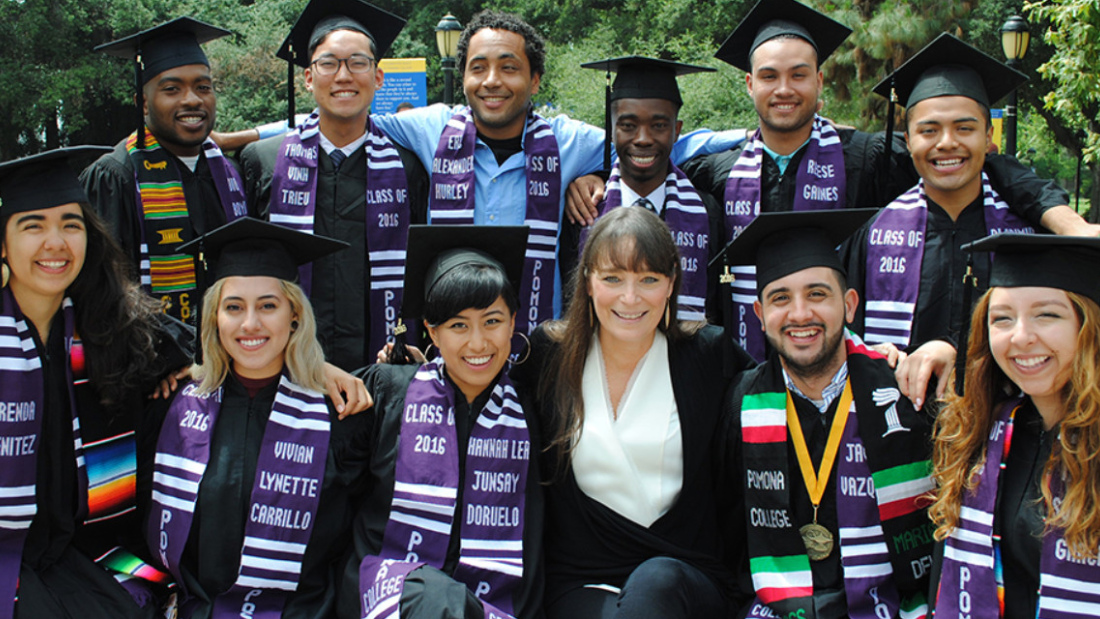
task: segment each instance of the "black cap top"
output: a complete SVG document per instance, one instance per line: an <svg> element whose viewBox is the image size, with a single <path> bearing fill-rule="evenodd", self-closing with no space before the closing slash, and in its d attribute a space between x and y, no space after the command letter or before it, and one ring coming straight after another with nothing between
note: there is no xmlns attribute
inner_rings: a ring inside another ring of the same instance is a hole
<svg viewBox="0 0 1100 619"><path fill-rule="evenodd" d="M636 99L654 98L672 101L678 105L682 105L682 100L676 79L678 76L701 72L715 72L713 68L639 56L628 56L586 63L581 67L616 73L616 77L611 87L609 102L627 98Z"/></svg>
<svg viewBox="0 0 1100 619"><path fill-rule="evenodd" d="M966 250L974 252L996 252L990 279L990 287L1039 287L1056 288L1080 294L1100 303L1100 238L1092 237L1058 236L1046 234L1013 234L992 235L962 246Z"/></svg>
<svg viewBox="0 0 1100 619"><path fill-rule="evenodd" d="M712 260L712 264L721 261L727 266L756 265L757 290L760 294L768 284L778 279L807 268L825 266L846 273L835 248L877 213L878 209L869 208L761 213Z"/></svg>
<svg viewBox="0 0 1100 619"><path fill-rule="evenodd" d="M0 163L0 214L5 216L30 211L54 207L70 203L85 203L89 200L78 177L80 170L93 159L112 150L105 146L78 146L57 149L18 159Z"/></svg>
<svg viewBox="0 0 1100 619"><path fill-rule="evenodd" d="M873 92L889 99L891 87L896 90L898 101L908 108L925 99L943 96L962 96L970 98L989 108L990 104L1002 98L1029 78L1024 74L947 33L943 33L908 60L900 67L874 87Z"/></svg>
<svg viewBox="0 0 1100 619"><path fill-rule="evenodd" d="M776 37L784 35L793 35L808 41L817 50L817 61L819 66L839 47L852 31L850 28L795 0L759 0L715 54L717 58L747 72L752 72L750 59L753 52L762 44Z"/></svg>
<svg viewBox="0 0 1100 619"><path fill-rule="evenodd" d="M423 316L426 299L435 283L450 270L463 264L475 263L492 265L503 270L517 294L520 286L529 230L527 226L424 225L423 225L410 225L406 252L406 266L402 312L403 318L415 318Z"/></svg>
<svg viewBox="0 0 1100 619"><path fill-rule="evenodd" d="M277 52L277 57L305 68L310 66L311 60L309 50L330 32L345 29L363 33L374 42L380 59L384 57L389 47L404 27L407 20L360 0L311 0L301 14Z"/></svg>
<svg viewBox="0 0 1100 619"><path fill-rule="evenodd" d="M209 66L209 62L200 45L209 41L231 34L231 32L188 17L178 18L116 41L97 46L94 50L125 59L134 60L140 55L142 67L143 83L147 82L163 71L183 65L198 64Z"/></svg>
<svg viewBox="0 0 1100 619"><path fill-rule="evenodd" d="M180 250L193 255L202 252L214 266L214 277L207 280L207 284L222 278L233 276L268 276L292 282L298 280L298 267L309 262L347 247L348 243L326 237L305 233L250 217L243 217L180 246Z"/></svg>

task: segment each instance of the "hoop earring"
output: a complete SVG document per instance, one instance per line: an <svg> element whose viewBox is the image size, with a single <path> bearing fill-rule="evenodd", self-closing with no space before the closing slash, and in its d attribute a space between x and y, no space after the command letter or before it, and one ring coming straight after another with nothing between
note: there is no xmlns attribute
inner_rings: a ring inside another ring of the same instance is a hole
<svg viewBox="0 0 1100 619"><path fill-rule="evenodd" d="M290 325L291 329L291 333L296 332L299 327L299 321L297 320L292 320Z"/></svg>
<svg viewBox="0 0 1100 619"><path fill-rule="evenodd" d="M522 332L515 332L514 335L517 335L523 338L525 342L525 353L522 358L512 363L517 366L523 364L529 359L531 352L532 348L531 343L528 337Z"/></svg>
<svg viewBox="0 0 1100 619"><path fill-rule="evenodd" d="M425 359L430 361L431 359L429 354L434 345L433 343L429 343L425 348L422 354L423 354Z"/></svg>
<svg viewBox="0 0 1100 619"><path fill-rule="evenodd" d="M666 331L669 329L670 321L670 313L671 315L670 306L670 298L666 302L666 309L664 317L664 327Z"/></svg>
<svg viewBox="0 0 1100 619"><path fill-rule="evenodd" d="M594 312L594 305L591 299L589 299L588 310L588 314L590 326L595 327L597 323Z"/></svg>

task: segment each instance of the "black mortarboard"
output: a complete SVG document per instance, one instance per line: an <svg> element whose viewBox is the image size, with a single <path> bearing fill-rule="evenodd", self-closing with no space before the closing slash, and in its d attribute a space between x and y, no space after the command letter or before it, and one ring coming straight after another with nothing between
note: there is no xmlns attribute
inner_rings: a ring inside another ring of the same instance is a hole
<svg viewBox="0 0 1100 619"><path fill-rule="evenodd" d="M348 243L326 237L306 233L250 217L245 217L233 221L179 247L182 252L200 256L204 261L213 264L213 277L204 277L204 284L208 285L216 280L232 276L268 276L292 282L297 281L299 266L347 247Z"/></svg>
<svg viewBox="0 0 1100 619"><path fill-rule="evenodd" d="M1041 287L1056 288L1080 294L1100 303L1100 238L1092 237L1058 236L1046 234L1006 234L989 236L961 247L972 252L996 252L993 262L989 285L993 287Z"/></svg>
<svg viewBox="0 0 1100 619"><path fill-rule="evenodd" d="M715 54L717 58L747 72L752 72L750 58L755 49L765 42L781 35L793 35L808 41L817 50L817 61L819 66L839 47L852 31L850 28L795 0L760 0L735 29Z"/></svg>
<svg viewBox="0 0 1100 619"><path fill-rule="evenodd" d="M288 122L294 126L294 64L307 69L311 63L310 49L329 33L338 30L350 30L363 33L371 39L377 49L378 61L384 58L390 46L406 24L405 19L361 0L311 0L303 11L276 53L277 57L288 62Z"/></svg>
<svg viewBox="0 0 1100 619"><path fill-rule="evenodd" d="M57 149L18 159L0 163L0 213L4 216L63 205L70 203L88 203L88 198L78 177L80 170L95 157L111 151L109 146L78 146Z"/></svg>
<svg viewBox="0 0 1100 619"><path fill-rule="evenodd" d="M835 249L879 210L872 208L761 213L712 260L712 264L720 261L727 266L756 265L757 293L775 280L804 269L819 266L829 267L847 274Z"/></svg>
<svg viewBox="0 0 1100 619"><path fill-rule="evenodd" d="M699 72L715 72L713 68L639 56L628 56L586 63L581 67L603 71L607 74L607 84L605 98L605 169L610 167L611 115L611 103L621 99L661 99L671 101L679 107L683 103L676 77ZM612 83L610 75L613 71L616 76Z"/></svg>
<svg viewBox="0 0 1100 619"><path fill-rule="evenodd" d="M943 96L963 96L973 99L986 107L1006 95L1028 79L1024 74L947 33L943 33L908 60L900 67L874 87L873 92L889 99L891 89L895 90L898 101L908 108L925 99Z"/></svg>
<svg viewBox="0 0 1100 619"><path fill-rule="evenodd" d="M517 294L520 286L529 230L528 226L421 225L411 225L409 229L402 309L402 317L411 319L423 316L425 300L431 288L445 273L458 266L469 263L490 264L503 270Z"/></svg>
<svg viewBox="0 0 1100 619"><path fill-rule="evenodd" d="M188 17L181 17L118 40L97 46L95 50L114 56L134 61L136 101L138 119L137 148L145 148L143 107L143 87L145 83L166 70L185 65L198 64L209 66L209 62L200 44L231 34L231 32Z"/></svg>

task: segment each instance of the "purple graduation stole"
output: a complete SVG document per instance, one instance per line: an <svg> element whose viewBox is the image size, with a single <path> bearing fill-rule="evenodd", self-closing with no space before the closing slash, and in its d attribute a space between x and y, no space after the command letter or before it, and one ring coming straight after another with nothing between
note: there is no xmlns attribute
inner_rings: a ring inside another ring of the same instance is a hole
<svg viewBox="0 0 1100 619"><path fill-rule="evenodd" d="M683 276L677 311L679 320L705 321L705 306L707 287L707 268L709 245L709 218L704 204L686 175L670 161L668 174L665 181L665 202L662 217L667 224L680 253ZM613 167L606 188L605 197L600 206L599 217L622 205L621 179L619 165L616 161ZM587 238L587 228L583 233Z"/></svg>
<svg viewBox="0 0 1100 619"><path fill-rule="evenodd" d="M400 433L392 504L380 555L364 557L360 566L361 617L398 617L400 600L406 575L424 564L441 569L446 560L456 511L461 519L460 559L453 577L464 584L482 600L486 617L508 618L515 614L511 603L524 575L523 544L526 489L530 443L525 416L508 376L504 372L472 428L465 456L465 472L462 509L458 510L458 442L454 418L454 391L444 377L441 359L422 365L407 389Z"/></svg>
<svg viewBox="0 0 1100 619"><path fill-rule="evenodd" d="M195 300L191 298L196 288L195 266L197 258L178 251L178 247L192 239L192 228L180 174L173 155L161 147L154 136L146 132L145 149L136 148L136 132L127 138L126 147L135 172L136 199L141 235L139 251L141 285L153 296L161 299L168 314L185 321L191 318ZM207 138L202 145L227 222L247 215L247 203L240 175L211 139Z"/></svg>
<svg viewBox="0 0 1100 619"><path fill-rule="evenodd" d="M846 183L843 149L839 135L833 127L819 116L815 116L808 146L796 172L796 190L792 211L839 209L845 207ZM728 239L733 240L760 213L762 188L761 179L764 151L759 129L744 146L740 156L731 169L725 185L725 210ZM752 307L757 298L755 266L730 267L736 279L731 285L734 314L734 325L727 325L727 330L732 332L735 341L757 361L764 361L765 339L760 322L756 317Z"/></svg>
<svg viewBox="0 0 1100 619"><path fill-rule="evenodd" d="M378 350L391 340L396 327L402 298L408 229L410 216L407 181L399 154L388 137L373 125L368 118L366 149L367 168L366 197L366 241L370 272L370 302L369 350ZM320 149L319 112L315 110L304 122L285 137L278 153L272 179L269 218L271 222L313 235L317 193L318 161ZM299 268L299 282L308 295L311 291L312 265L307 264Z"/></svg>
<svg viewBox="0 0 1100 619"><path fill-rule="evenodd" d="M233 586L214 600L213 618L246 617L280 617L287 593L297 589L302 559L311 536L321 494L329 445L330 417L322 394L296 386L284 373L264 432L245 530L238 577ZM158 438L154 469L152 503L147 530L149 549L184 587L179 564L192 526L200 485L210 457L211 442L221 406L223 387L209 394L200 394L193 382L184 387L173 401Z"/></svg>
<svg viewBox="0 0 1100 619"><path fill-rule="evenodd" d="M922 181L884 208L872 224L868 238L865 284L866 298L865 340L872 344L890 342L903 349L909 346L919 289L927 221L927 201ZM988 234L1011 232L1033 234L1034 230L1029 224L1010 211L1009 207L993 189L986 174L982 172L983 207Z"/></svg>
<svg viewBox="0 0 1100 619"><path fill-rule="evenodd" d="M527 195L525 225L530 227L521 286L518 295L520 310L516 316L516 332L530 335L539 323L553 318L553 295L562 189L561 166L557 141L550 126L545 120L529 111L524 139ZM468 106L457 109L444 128L432 163L429 208L432 223L449 224L475 224L475 166L476 126L470 117Z"/></svg>
<svg viewBox="0 0 1100 619"><path fill-rule="evenodd" d="M3 305L0 314L0 388L4 401L0 414L0 482L0 619L13 617L25 537L37 512L36 491L38 449L45 406L45 379L41 361L32 334L34 327L23 315L10 290L6 285L1 292ZM87 512L87 482L82 441L72 386L72 371L67 367L75 455L77 466L78 492L81 515ZM67 298L62 302L66 347L73 341L74 313L71 301Z"/></svg>

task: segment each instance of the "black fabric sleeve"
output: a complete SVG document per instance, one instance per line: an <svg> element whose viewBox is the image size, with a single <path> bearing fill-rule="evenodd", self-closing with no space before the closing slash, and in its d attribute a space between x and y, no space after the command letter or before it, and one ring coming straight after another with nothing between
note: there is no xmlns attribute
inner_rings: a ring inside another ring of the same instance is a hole
<svg viewBox="0 0 1100 619"><path fill-rule="evenodd" d="M1069 194L1053 181L1040 178L1030 169L1013 157L1004 155L987 155L984 170L988 175L993 187L1015 213L1028 221L1037 230L1041 230L1041 217L1047 210L1060 205L1069 205Z"/></svg>

